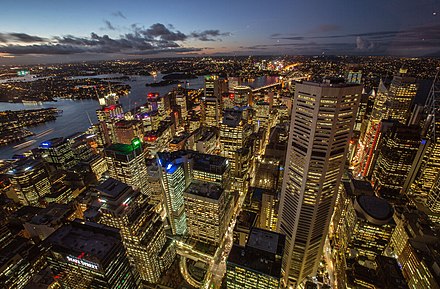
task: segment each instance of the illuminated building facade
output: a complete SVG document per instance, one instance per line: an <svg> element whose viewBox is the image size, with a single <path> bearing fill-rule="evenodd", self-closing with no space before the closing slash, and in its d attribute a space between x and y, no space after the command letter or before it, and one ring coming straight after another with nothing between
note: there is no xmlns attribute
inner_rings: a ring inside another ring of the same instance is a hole
<svg viewBox="0 0 440 289"><path fill-rule="evenodd" d="M414 209L410 209L406 207L400 209L394 217L397 226L391 237L391 242L390 246L401 267L403 275L408 283L409 288L415 289L430 288L440 288L440 271L438 270L440 257L440 241L438 233L426 214Z"/></svg>
<svg viewBox="0 0 440 289"><path fill-rule="evenodd" d="M243 107L243 106L252 105L253 103L252 95L252 91L250 87L248 86L237 86L235 87L234 88L234 106Z"/></svg>
<svg viewBox="0 0 440 289"><path fill-rule="evenodd" d="M305 82L296 84L285 167L281 196L278 224L278 231L286 236L286 246L283 267L285 278L285 283L291 286L297 286L305 277L315 274L319 263L325 238L327 233L341 178L360 97L363 86L334 83L328 80L322 83Z"/></svg>
<svg viewBox="0 0 440 289"><path fill-rule="evenodd" d="M401 69L399 74L394 76L389 88L388 93L387 103L386 104L388 112L387 114L387 118L395 119L404 124L409 117L410 113L410 108L413 100L416 94L418 89L418 85L415 78L406 76L406 70Z"/></svg>
<svg viewBox="0 0 440 289"><path fill-rule="evenodd" d="M221 115L221 98L219 81L219 77L215 75L205 76L204 96L202 100L202 110L203 120L204 124L208 126L219 127L220 123Z"/></svg>
<svg viewBox="0 0 440 289"><path fill-rule="evenodd" d="M228 257L227 262L227 266L226 281L228 289L275 289L280 288L282 276L281 271L283 253L285 242L285 236L277 233L256 228L252 228L247 242L244 247L234 244Z"/></svg>
<svg viewBox="0 0 440 289"><path fill-rule="evenodd" d="M121 120L117 122L116 122L114 126L116 143L129 144L131 144L131 141L136 138L140 140L144 140L143 126L141 121L137 120Z"/></svg>
<svg viewBox="0 0 440 289"><path fill-rule="evenodd" d="M92 207L84 213L85 218L91 217L103 224L119 229L125 247L131 263L136 269L142 280L152 283L156 283L164 270L168 269L167 265L171 264L175 256L175 251L172 243L167 241L163 223L160 217L154 210L154 206L148 203L147 197L138 192L133 190L130 186L111 178L96 186L97 200L100 205L99 207Z"/></svg>
<svg viewBox="0 0 440 289"><path fill-rule="evenodd" d="M236 173L235 172L236 164L236 156L237 150L241 149L244 146L252 132L251 126L245 122L242 118L243 111L239 110L225 110L223 120L220 129L220 136L221 152L222 156L229 160L232 172Z"/></svg>
<svg viewBox="0 0 440 289"><path fill-rule="evenodd" d="M145 161L145 153L143 150L142 145L139 139L135 139L129 144L114 144L108 147L104 150L108 167L110 177L114 178L131 186L136 189L139 189L142 193L146 194L148 190L147 187L147 169Z"/></svg>
<svg viewBox="0 0 440 289"><path fill-rule="evenodd" d="M20 204L24 206L29 205L37 205L40 198L50 193L51 185L46 171L42 162L32 159L24 159L26 160L19 161L16 166L7 172L7 174L14 190L15 196Z"/></svg>
<svg viewBox="0 0 440 289"><path fill-rule="evenodd" d="M39 147L39 148L43 155L43 159L47 162L57 170L60 169L67 170L73 167L77 162L69 142L67 139L61 138L54 138L47 141L42 142Z"/></svg>
<svg viewBox="0 0 440 289"><path fill-rule="evenodd" d="M175 164L171 162L166 162L158 153L158 160L161 177L161 182L165 197L165 206L169 223L171 230L174 235L184 235L187 230L185 209L184 208L184 191L186 187L185 173L183 164Z"/></svg>
<svg viewBox="0 0 440 289"><path fill-rule="evenodd" d="M62 288L80 288L125 289L140 288L140 282L139 277L135 271L131 267L119 234L119 230L99 224L86 222L75 220L69 224L61 227L45 240L44 244L48 251L48 263L54 274L54 278L61 284Z"/></svg>
<svg viewBox="0 0 440 289"><path fill-rule="evenodd" d="M96 114L98 119L99 124L98 125L99 145L104 146L108 144L115 143L116 141L115 130L114 125L118 120L123 118L123 107L119 104L114 104L112 105L103 107L100 109L96 110Z"/></svg>
<svg viewBox="0 0 440 289"><path fill-rule="evenodd" d="M376 193L380 196L391 201L399 201L402 188L404 184L420 145L420 132L419 127L415 126L410 127L397 123L393 127L386 132L382 138L380 149L374 170L373 169L372 180Z"/></svg>
<svg viewBox="0 0 440 289"><path fill-rule="evenodd" d="M185 200L185 209L187 221L188 234L193 238L206 243L210 243L216 245L220 244L225 234L228 221L227 215L228 209L226 205L228 204L228 197L220 185L213 183L193 181L185 192L184 196Z"/></svg>
<svg viewBox="0 0 440 289"><path fill-rule="evenodd" d="M349 248L354 250L357 256L362 256L374 260L376 256L382 254L390 241L391 235L395 227L395 224L392 218L394 211L391 205L386 200L378 198L374 196L360 195L351 200L354 211L355 220L351 235L351 239L349 242Z"/></svg>
<svg viewBox="0 0 440 289"><path fill-rule="evenodd" d="M0 249L0 283L3 288L14 288L21 289L26 287L32 277L36 273L30 261L29 254L29 250L31 249L32 245L31 241L25 238L18 237L9 241L11 242Z"/></svg>

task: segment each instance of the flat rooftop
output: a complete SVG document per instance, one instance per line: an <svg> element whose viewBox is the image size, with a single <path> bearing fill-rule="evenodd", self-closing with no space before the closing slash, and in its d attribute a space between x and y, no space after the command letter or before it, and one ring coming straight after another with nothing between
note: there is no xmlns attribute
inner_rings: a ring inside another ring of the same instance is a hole
<svg viewBox="0 0 440 289"><path fill-rule="evenodd" d="M96 186L96 190L100 192L101 195L111 198L115 198L119 196L129 190L132 190L132 188L126 184L117 180L112 178L108 178L108 179Z"/></svg>
<svg viewBox="0 0 440 289"><path fill-rule="evenodd" d="M282 248L278 248L281 241L281 235L275 232L257 228L253 228L250 233L249 238L248 236L247 246L263 251L273 254L278 254L282 253Z"/></svg>
<svg viewBox="0 0 440 289"><path fill-rule="evenodd" d="M99 224L86 222L83 223L78 219L69 224L62 226L45 240L51 245L55 245L59 248L63 248L66 252L70 252L75 256L83 253L86 255L102 260L108 256L121 241L118 230L114 228Z"/></svg>
<svg viewBox="0 0 440 289"><path fill-rule="evenodd" d="M219 199L223 192L223 189L219 184L207 182L193 181L190 185L185 192L185 194L189 194L198 196L210 199L217 200Z"/></svg>

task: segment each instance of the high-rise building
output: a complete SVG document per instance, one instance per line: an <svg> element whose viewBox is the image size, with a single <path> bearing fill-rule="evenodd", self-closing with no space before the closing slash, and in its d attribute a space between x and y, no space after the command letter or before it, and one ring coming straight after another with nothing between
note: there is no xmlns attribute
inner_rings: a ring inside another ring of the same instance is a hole
<svg viewBox="0 0 440 289"><path fill-rule="evenodd" d="M16 199L22 206L30 205L37 205L40 198L50 193L51 187L47 172L44 167L43 163L37 160L31 159L26 159L18 162L16 166L9 170L7 173L13 188Z"/></svg>
<svg viewBox="0 0 440 289"><path fill-rule="evenodd" d="M215 74L211 76L206 76L205 79L204 96L202 100L202 107L203 123L209 126L219 127L220 123L221 115L221 96L220 92L219 79Z"/></svg>
<svg viewBox="0 0 440 289"><path fill-rule="evenodd" d="M77 162L76 160L69 141L63 138L54 138L47 141L42 142L39 147L42 153L43 159L51 165L56 170L60 169L65 170L72 168Z"/></svg>
<svg viewBox="0 0 440 289"><path fill-rule="evenodd" d="M136 138L132 140L131 144L121 144L117 143L108 147L104 150L109 171L110 177L114 178L131 186L136 189L139 189L142 193L147 194L148 189L147 178L147 169L145 159L145 153L143 150L140 140Z"/></svg>
<svg viewBox="0 0 440 289"><path fill-rule="evenodd" d="M440 241L438 231L428 217L428 216L420 211L406 207L397 209L394 218L397 225L392 235L390 248L400 265L403 275L408 283L409 288L419 289L428 288L440 288L440 271L438 270L440 257Z"/></svg>
<svg viewBox="0 0 440 289"><path fill-rule="evenodd" d="M158 160L161 177L161 182L165 197L165 206L168 220L171 230L174 235L181 235L185 234L187 229L186 220L186 216L184 206L184 191L186 187L185 173L183 163L175 164L171 162L166 162L164 158L158 152Z"/></svg>
<svg viewBox="0 0 440 289"><path fill-rule="evenodd" d="M139 288L139 277L135 271L131 267L118 230L104 225L76 220L68 225L62 226L45 240L44 243L48 251L48 263L54 274L54 278L61 284L62 288L80 288L125 289Z"/></svg>
<svg viewBox="0 0 440 289"><path fill-rule="evenodd" d="M387 113L388 118L395 119L402 123L406 123L410 115L410 108L413 100L416 94L418 89L418 85L415 78L406 76L406 70L402 69L398 72L400 73L394 76L389 88L386 106L387 106L388 114Z"/></svg>
<svg viewBox="0 0 440 289"><path fill-rule="evenodd" d="M278 231L286 236L286 245L283 264L285 281L288 285L296 286L307 276L315 274L319 263L325 237L326 236L345 162L347 151L362 90L362 86L336 83L327 80L322 83L305 82L296 84L295 94L292 112L289 138L285 164L285 171L282 188L278 226Z"/></svg>
<svg viewBox="0 0 440 289"><path fill-rule="evenodd" d="M228 159L231 167L232 172L235 174L236 162L236 158L237 150L243 148L249 137L252 132L252 129L250 125L246 123L246 121L242 119L243 113L241 110L226 110L221 124L220 131L220 142L222 147L221 152L222 156Z"/></svg>
<svg viewBox="0 0 440 289"><path fill-rule="evenodd" d="M420 131L418 126L413 126L409 127L399 123L396 123L393 127L386 132L382 138L380 149L374 170L373 169L372 180L376 193L380 196L391 201L399 201L402 188L410 170L420 144Z"/></svg>
<svg viewBox="0 0 440 289"><path fill-rule="evenodd" d="M193 238L203 242L218 245L221 243L225 234L229 219L227 218L228 206L228 195L219 184L214 183L193 181L184 193L185 203L185 209L187 221L188 234Z"/></svg>
<svg viewBox="0 0 440 289"><path fill-rule="evenodd" d="M104 146L116 142L115 132L114 125L118 120L123 118L123 107L119 104L112 104L114 105L105 106L101 108L96 110L98 121L98 141L99 145Z"/></svg>
<svg viewBox="0 0 440 289"><path fill-rule="evenodd" d="M167 241L163 223L160 217L154 210L154 206L148 203L148 198L142 194L134 190L129 186L115 179L109 178L95 188L97 198L96 207L92 202L92 207L84 213L85 217L103 224L119 229L125 247L130 260L132 264L136 269L142 280L152 283L156 283L165 269L174 261L175 250L171 241Z"/></svg>
<svg viewBox="0 0 440 289"><path fill-rule="evenodd" d="M131 144L131 141L136 138L140 140L144 140L143 125L142 121L138 120L121 120L117 122L116 122L114 126L115 136L116 143L129 144Z"/></svg>
<svg viewBox="0 0 440 289"><path fill-rule="evenodd" d="M31 258L32 252L32 242L24 237L19 237L9 239L9 243L0 249L0 283L3 288L13 288L24 289L31 279L36 273L32 265Z"/></svg>
<svg viewBox="0 0 440 289"><path fill-rule="evenodd" d="M277 233L257 228L252 228L245 247L234 244L228 257L227 262L227 267L226 280L228 289L276 289L280 288L282 276L281 272L283 253L285 242L285 236Z"/></svg>

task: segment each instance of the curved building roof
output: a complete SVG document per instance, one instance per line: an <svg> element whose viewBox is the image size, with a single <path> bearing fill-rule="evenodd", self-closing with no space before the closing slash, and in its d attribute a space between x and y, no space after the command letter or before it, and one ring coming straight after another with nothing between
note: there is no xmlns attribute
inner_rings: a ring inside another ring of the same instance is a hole
<svg viewBox="0 0 440 289"><path fill-rule="evenodd" d="M356 197L354 207L357 212L364 216L365 219L371 223L378 225L386 224L391 220L394 213L393 207L384 199L379 198L375 196L365 195Z"/></svg>

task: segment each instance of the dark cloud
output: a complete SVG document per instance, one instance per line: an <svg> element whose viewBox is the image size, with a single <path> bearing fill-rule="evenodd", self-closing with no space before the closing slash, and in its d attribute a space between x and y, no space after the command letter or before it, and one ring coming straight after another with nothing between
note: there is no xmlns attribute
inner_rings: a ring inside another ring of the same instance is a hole
<svg viewBox="0 0 440 289"><path fill-rule="evenodd" d="M217 40L212 37L214 37L230 36L231 34L232 33L226 32L223 33L218 30L205 30L201 32L192 32L190 35L195 38L202 41L215 41Z"/></svg>
<svg viewBox="0 0 440 289"><path fill-rule="evenodd" d="M57 55L87 53L100 53L137 54L180 53L201 51L201 48L183 47L180 42L190 39L196 39L204 41L209 41L214 37L218 39L223 36L229 35L229 33L223 33L218 30L206 30L197 33L195 32L187 35L177 30L171 25L166 26L160 23L156 23L147 28L136 24L132 24L128 33L123 34L116 38L113 38L106 34L102 35L92 32L89 37L79 37L71 35L60 36L56 36L50 39L45 39L37 36L33 36L25 34L13 33L0 34L0 43L4 43L0 48L0 52L16 55L35 54L52 54ZM116 30L109 20L105 20L106 25L108 30ZM39 44L31 42L43 42Z"/></svg>
<svg viewBox="0 0 440 289"><path fill-rule="evenodd" d="M105 25L104 29L107 30L116 30L116 29L113 25L109 20L104 20Z"/></svg>
<svg viewBox="0 0 440 289"><path fill-rule="evenodd" d="M125 15L120 11L115 11L117 12L113 12L112 15L116 17L121 17L119 18L127 19Z"/></svg>
<svg viewBox="0 0 440 289"><path fill-rule="evenodd" d="M6 43L11 42L33 43L38 42L44 42L48 41L48 39L41 37L27 34L23 33L0 33L0 42Z"/></svg>
<svg viewBox="0 0 440 289"><path fill-rule="evenodd" d="M174 32L169 29L164 25L160 23L157 23L152 25L146 30L142 31L142 35L143 34L148 37L157 37L163 40L170 41L183 41L187 39L187 36L183 33L179 31Z"/></svg>

